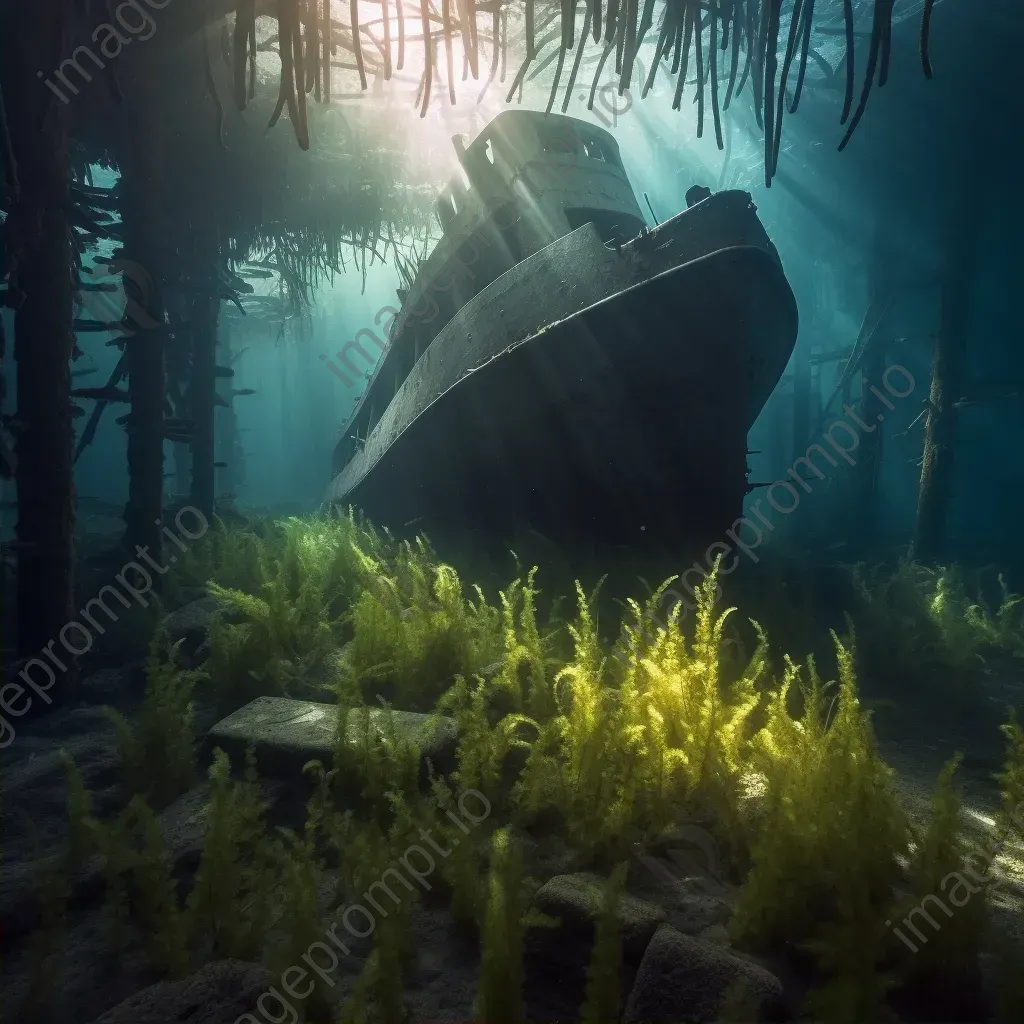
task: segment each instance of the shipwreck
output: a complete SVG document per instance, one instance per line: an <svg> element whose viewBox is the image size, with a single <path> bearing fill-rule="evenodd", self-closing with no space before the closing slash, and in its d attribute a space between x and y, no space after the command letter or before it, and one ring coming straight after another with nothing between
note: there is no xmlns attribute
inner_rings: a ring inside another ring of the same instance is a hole
<svg viewBox="0 0 1024 1024"><path fill-rule="evenodd" d="M525 526L559 543L580 538L612 545L702 543L721 537L740 514L747 485L747 432L785 369L797 338L796 302L777 254L746 191L717 192L650 230L632 190L614 137L594 125L564 116L509 110L498 115L470 144L454 139L462 170L438 198L436 212L444 233L408 288L398 291L402 306L390 326L386 347L337 444L327 501L358 507L377 522L436 533L505 536Z"/></svg>

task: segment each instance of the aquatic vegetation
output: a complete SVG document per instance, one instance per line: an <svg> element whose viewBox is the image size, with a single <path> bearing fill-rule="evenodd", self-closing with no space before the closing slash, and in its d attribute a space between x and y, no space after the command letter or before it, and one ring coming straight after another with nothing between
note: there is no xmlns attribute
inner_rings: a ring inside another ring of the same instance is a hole
<svg viewBox="0 0 1024 1024"><path fill-rule="evenodd" d="M768 636L752 621L750 648L730 642L733 609L716 609L717 565L696 593L696 609L684 625L679 606L655 620L671 579L641 602L631 600L615 647L601 639L594 594L576 583L576 615L563 631L573 647L560 658L561 626L538 624L536 568L512 581L492 606L479 591L468 601L455 570L438 562L426 541L398 545L345 516L292 520L261 535L262 578L255 593L209 585L243 620L213 626L208 674L234 680L231 701L270 683L283 693L327 651L342 651L332 680L338 710L332 764L308 763L315 784L302 831L271 830L251 751L244 779L234 779L224 752L214 753L202 857L184 905L154 811L191 784L194 762L190 700L200 672L180 667L176 649L160 634L151 643L146 700L137 727L114 715L124 769L134 775L130 804L112 822L94 819L90 795L69 758L68 840L42 870L43 927L34 939L37 1001L46 991L73 881L96 853L106 881L106 913L115 949L141 939L156 970L174 977L211 958L260 959L279 974L324 936L324 913L394 891L376 922L367 959L340 1020L405 1022L413 908L418 900L447 909L480 945L477 1020L523 1021L525 929L552 923L530 909L534 887L512 828L559 834L571 859L610 869L590 957L582 1020L609 1021L619 1013L620 927L616 910L627 878L623 861L633 848L671 835L675 826L697 822L721 840L727 872L742 882L729 930L734 943L755 951L796 954L812 985L805 1009L813 1018L838 1023L891 1019L899 1007L923 1003L928 992L977 991L980 953L1003 948L988 929L988 876L967 871L952 760L938 778L929 824L916 830L905 816L858 692L858 644L833 633L837 681L824 682L812 657L802 666L785 657L779 678L770 679ZM1009 649L1017 600L1004 592L1003 613L969 604L956 577L907 566L876 595L879 622L887 602L912 610L938 643L980 654ZM359 692L371 682L388 686L405 701L453 717L458 735L455 771L440 777L428 763L429 793L423 793L422 753L391 706L366 707ZM1003 728L1007 743L998 831L1007 838L1024 797L1024 731L1013 716ZM940 900L955 908L955 927L940 927L909 957L902 933ZM395 866L426 835L440 856L420 892ZM478 790L490 801L489 820L474 831L454 822L455 793ZM296 1007L301 1019L325 1022L335 1012L324 982ZM750 993L736 991L722 1018L750 1016ZM1016 978L1006 969L999 992L1013 1013ZM334 876L333 907L320 906L323 882Z"/></svg>
<svg viewBox="0 0 1024 1024"><path fill-rule="evenodd" d="M152 964L159 972L177 976L186 974L190 963L187 925L184 912L179 904L169 856L153 810L142 796L136 795L116 822L99 827L100 849L106 875L112 891L109 897L113 926L119 933L128 921L136 925Z"/></svg>
<svg viewBox="0 0 1024 1024"><path fill-rule="evenodd" d="M1002 799L998 822L998 826L1003 833L1010 833L1014 829L1018 830L1021 840L1024 841L1024 821L1021 816L1024 812L1024 729L1018 720L1015 713L1011 712L1010 720L1000 727L1006 739L1006 753L1003 771L997 777L1001 785Z"/></svg>
<svg viewBox="0 0 1024 1024"><path fill-rule="evenodd" d="M328 787L348 802L355 797L364 813L386 829L391 821L394 801L415 795L418 788L420 753L418 745L398 733L392 710L348 706L340 702L338 707L332 769L323 776Z"/></svg>
<svg viewBox="0 0 1024 1024"><path fill-rule="evenodd" d="M976 855L971 857L959 823L962 801L953 784L953 778L962 758L957 755L946 764L938 779L932 803L932 816L925 834L915 836L908 871L910 893L897 910L893 918L901 917L904 931L914 936L904 939L915 947L904 972L906 983L930 994L936 1007L946 1006L957 993L977 990L980 984L979 958L987 932L987 890L992 881L985 858ZM936 921L923 935L918 928L922 917ZM983 861L979 871L976 862Z"/></svg>
<svg viewBox="0 0 1024 1024"><path fill-rule="evenodd" d="M323 940L323 927L318 918L317 899L324 865L316 850L316 830L308 823L304 835L299 836L290 830L281 830L281 837L274 845L274 860L273 873L276 883L273 892L268 948L265 952L264 961L273 975L279 977L290 967L299 963L312 944ZM317 974L311 978L311 991L298 1001L305 1016L326 1017L330 1009L326 982Z"/></svg>
<svg viewBox="0 0 1024 1024"><path fill-rule="evenodd" d="M197 540L191 543L170 568L164 580L163 594L165 601L172 606L184 603L185 590L203 588L212 581L224 588L256 594L266 580L265 567L272 535L272 528L258 522L242 524L214 515L211 527Z"/></svg>
<svg viewBox="0 0 1024 1024"><path fill-rule="evenodd" d="M242 615L244 621L234 624L215 618L209 630L209 670L219 709L226 713L261 695L315 696L317 688L309 681L321 674L335 648L336 634L329 622L323 620L321 595L310 581L303 580L295 587L279 575L263 584L259 597L209 584L210 593Z"/></svg>
<svg viewBox="0 0 1024 1024"><path fill-rule="evenodd" d="M933 686L937 683L961 689L986 671L993 654L1024 656L1024 598L1011 593L1000 575L1001 601L994 611L982 600L970 596L961 571L956 567L931 567L903 559L894 572L881 565L870 569L860 564L852 568L852 578L859 603L853 615L862 643L860 647L865 675L873 679L914 680Z"/></svg>
<svg viewBox="0 0 1024 1024"><path fill-rule="evenodd" d="M842 947L859 953L852 964L842 957L834 966L871 974L880 951L880 927L900 871L897 858L908 850L909 828L892 787L892 773L876 753L869 717L858 700L853 651L834 636L839 673L838 693L831 700L811 658L802 690L803 714L795 718L788 709L792 689L801 679L800 668L788 661L782 681L769 696L765 725L751 739L752 762L764 784L764 800L752 849L753 866L741 889L731 930L737 940L755 949L785 943L826 942L833 950L840 940L835 929L842 929Z"/></svg>
<svg viewBox="0 0 1024 1024"><path fill-rule="evenodd" d="M538 567L533 566L524 580L516 579L501 594L501 622L504 650L499 671L494 678L495 689L509 698L514 711L527 714L536 721L547 721L557 712L551 685L552 669L559 667L559 661L549 653L559 628L549 628L543 636L538 628L535 600L538 593L535 583Z"/></svg>
<svg viewBox="0 0 1024 1024"><path fill-rule="evenodd" d="M524 895L524 882L521 852L513 842L507 829L498 829L493 836L486 912L483 926L479 988L475 1009L476 1018L489 1024L521 1024L525 1021L523 951L524 926L527 904Z"/></svg>
<svg viewBox="0 0 1024 1024"><path fill-rule="evenodd" d="M61 752L61 761L68 778L68 792L66 803L68 830L64 844L56 853L44 855L36 834L33 845L39 867L34 882L41 909L41 921L31 938L29 950L29 985L21 1011L28 1017L39 1010L57 982L55 966L50 959L57 951L66 920L67 907L72 885L95 848L91 795L86 788L75 762L66 752Z"/></svg>
<svg viewBox="0 0 1024 1024"><path fill-rule="evenodd" d="M231 779L229 759L217 748L209 773L211 792L207 813L207 824L201 860L187 903L191 944L194 948L209 943L215 956L259 959L271 917L273 850L266 838L266 804L259 791L254 759L250 753L244 780L238 781Z"/></svg>
<svg viewBox="0 0 1024 1024"><path fill-rule="evenodd" d="M601 910L596 923L594 944L588 969L586 995L581 1017L582 1024L599 1024L618 1019L621 999L620 965L621 959L620 926L618 912L620 896L624 890L628 865L623 861L613 870L604 887Z"/></svg>
<svg viewBox="0 0 1024 1024"><path fill-rule="evenodd" d="M145 699L134 730L120 711L107 707L106 714L114 726L124 788L128 793L143 795L157 809L165 806L191 787L196 773L196 755L192 698L196 684L204 674L178 665L179 644L171 645L162 631L157 630L151 641L147 666Z"/></svg>
<svg viewBox="0 0 1024 1024"><path fill-rule="evenodd" d="M687 815L709 816L713 810L729 830L743 770L741 751L746 741L745 724L758 701L756 686L765 666L765 638L735 680L727 683L721 672L723 629L731 610L715 614L716 570L699 589L695 641L688 645L679 621L679 606L673 609L666 624L651 632L648 625L669 580L650 597L647 608L630 602L634 622L624 627L621 647L626 665L604 657L589 600L578 585L578 618L569 628L575 644L575 658L556 675L552 693L560 714L540 726L516 792L522 809L535 813L552 806L561 812L573 846L592 854L613 856L631 843L650 840Z"/></svg>
<svg viewBox="0 0 1024 1024"><path fill-rule="evenodd" d="M457 675L470 676L481 672L501 654L501 637L498 611L489 605L479 587L475 588L475 600L465 598L459 574L450 566L437 563L426 541L422 537L414 544L400 544L396 555L386 563L365 555L365 588L355 602L347 619L353 636L344 651L346 667L368 697L378 691L407 709L430 710Z"/></svg>

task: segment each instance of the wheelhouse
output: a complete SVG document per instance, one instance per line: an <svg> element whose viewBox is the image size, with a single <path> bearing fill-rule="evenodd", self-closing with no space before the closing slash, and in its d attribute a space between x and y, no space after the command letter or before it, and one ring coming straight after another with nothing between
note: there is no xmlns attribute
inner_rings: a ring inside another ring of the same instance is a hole
<svg viewBox="0 0 1024 1024"><path fill-rule="evenodd" d="M461 167L436 200L435 211L443 236L421 267L408 292L398 291L401 308L389 326L381 358L336 447L333 470L336 475L360 449L428 346L467 301L524 259L586 223L593 223L606 244L619 246L641 232L646 224L623 166L615 138L599 127L565 116L510 109L499 114L469 146L462 135L452 138ZM368 355L357 339L345 346L362 355L369 365Z"/></svg>

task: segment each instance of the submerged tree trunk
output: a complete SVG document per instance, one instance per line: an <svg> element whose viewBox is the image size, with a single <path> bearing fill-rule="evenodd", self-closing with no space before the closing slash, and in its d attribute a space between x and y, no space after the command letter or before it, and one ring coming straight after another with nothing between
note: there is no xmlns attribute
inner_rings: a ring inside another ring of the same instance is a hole
<svg viewBox="0 0 1024 1024"><path fill-rule="evenodd" d="M219 409L216 418L219 422L217 437L218 462L222 464L216 477L219 494L232 500L237 500L237 488L240 481L240 439L237 416L234 404L235 380L231 377L218 377L217 391L227 405ZM219 365L229 369L232 361L231 334L225 329L218 355Z"/></svg>
<svg viewBox="0 0 1024 1024"><path fill-rule="evenodd" d="M129 487L124 544L130 551L142 546L157 561L162 552L163 468L165 385L164 356L166 329L162 292L161 211L163 193L162 168L163 153L159 118L145 117L144 108L136 111L133 120L132 150L123 167L124 211L127 239L124 282L128 303L125 317L133 333L126 335L131 407L127 443ZM145 105L145 89L136 101Z"/></svg>
<svg viewBox="0 0 1024 1024"><path fill-rule="evenodd" d="M861 377L861 392L858 416L861 422L868 425L860 434L860 453L854 473L855 485L855 497L852 505L853 517L852 527L855 546L862 553L870 550L876 539L879 485L884 447L883 423L885 414L881 400L877 394L882 388L882 380L886 367L886 350L883 342L877 338L870 341L864 355Z"/></svg>
<svg viewBox="0 0 1024 1024"><path fill-rule="evenodd" d="M811 369L807 356L800 354L796 360L793 373L792 424L791 450L793 459L803 455L809 442L812 418L811 399Z"/></svg>
<svg viewBox="0 0 1024 1024"><path fill-rule="evenodd" d="M219 299L211 287L199 287L192 306L193 342L193 356L189 408L194 425L192 444L192 481L191 496L192 504L209 520L213 515L215 499L215 426L216 378L216 342Z"/></svg>
<svg viewBox="0 0 1024 1024"><path fill-rule="evenodd" d="M852 540L857 551L865 555L876 542L879 482L884 448L883 439L885 413L880 396L886 367L886 345L883 339L884 311L875 324L873 332L868 336L859 375L861 380L858 416L861 422L860 453L854 472L854 499L851 506L852 520ZM869 271L869 312L877 307L880 296L886 294L891 282L892 260L889 250L881 216L875 227L875 238ZM844 394L844 412L848 400Z"/></svg>
<svg viewBox="0 0 1024 1024"><path fill-rule="evenodd" d="M954 213L954 222L946 252L946 264L941 284L939 333L932 362L931 381L925 420L925 434L915 527L910 554L915 560L930 561L942 558L946 548L949 507L952 496L958 421L957 401L963 396L970 300L976 264L977 238L981 212L973 203L956 202Z"/></svg>
<svg viewBox="0 0 1024 1024"><path fill-rule="evenodd" d="M10 272L9 302L17 308L14 319L18 428L15 447L18 498L17 545L18 648L21 654L35 656L50 643L61 640L61 630L74 619L74 506L73 441L69 362L73 347L73 265L69 220L70 188L66 109L36 76L38 71L58 66L66 48L65 4L53 0L5 5L0 33L0 72L11 146L20 185L4 227L5 269ZM74 658L58 647L56 667L74 673ZM67 636L71 647L85 643L81 634Z"/></svg>

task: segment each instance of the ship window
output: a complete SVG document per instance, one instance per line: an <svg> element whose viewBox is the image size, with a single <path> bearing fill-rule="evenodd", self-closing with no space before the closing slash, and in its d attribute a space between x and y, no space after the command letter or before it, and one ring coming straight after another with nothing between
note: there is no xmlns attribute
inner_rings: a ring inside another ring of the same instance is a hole
<svg viewBox="0 0 1024 1024"><path fill-rule="evenodd" d="M595 136L584 136L583 141L584 150L587 156L591 159L602 161L613 165L617 164L613 151L610 145L607 141Z"/></svg>
<svg viewBox="0 0 1024 1024"><path fill-rule="evenodd" d="M559 127L553 126L541 126L537 128L542 153L556 155L571 155L578 150L579 138L572 126Z"/></svg>
<svg viewBox="0 0 1024 1024"><path fill-rule="evenodd" d="M484 154L487 160L493 165L495 161L494 151L491 140L487 138L484 148Z"/></svg>

